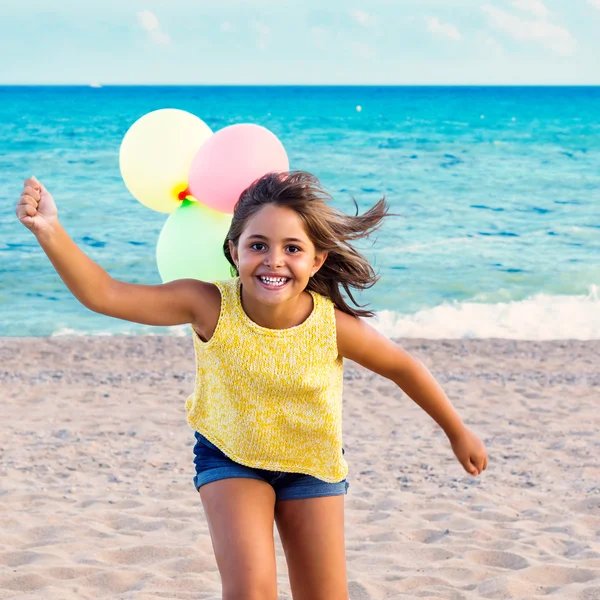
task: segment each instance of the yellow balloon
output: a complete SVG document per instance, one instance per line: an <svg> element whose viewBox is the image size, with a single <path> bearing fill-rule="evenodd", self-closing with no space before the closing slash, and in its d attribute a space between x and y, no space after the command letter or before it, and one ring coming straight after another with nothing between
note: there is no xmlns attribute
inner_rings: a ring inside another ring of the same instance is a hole
<svg viewBox="0 0 600 600"><path fill-rule="evenodd" d="M190 166L199 149L212 134L212 130L197 116L179 109L160 109L144 115L133 124L125 135L120 147L120 167L122 176L127 187L133 196L143 204L158 212L171 213L181 206L180 194L187 189Z"/></svg>

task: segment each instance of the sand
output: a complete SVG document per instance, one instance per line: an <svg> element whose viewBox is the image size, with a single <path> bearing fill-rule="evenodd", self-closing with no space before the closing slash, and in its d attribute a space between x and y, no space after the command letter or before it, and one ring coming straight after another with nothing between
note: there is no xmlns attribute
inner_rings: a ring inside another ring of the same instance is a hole
<svg viewBox="0 0 600 600"><path fill-rule="evenodd" d="M485 441L490 457L489 469L476 480L463 473L437 426L394 385L351 364L346 367L345 442L351 485L346 502L348 574L351 600L432 599L600 599L600 359L600 342L426 341L409 339L401 344L430 367L466 420ZM220 599L220 582L199 497L193 488L192 435L184 419L184 400L192 389L194 368L191 337L0 339L0 599L175 598ZM291 599L283 554L278 544L279 598Z"/></svg>

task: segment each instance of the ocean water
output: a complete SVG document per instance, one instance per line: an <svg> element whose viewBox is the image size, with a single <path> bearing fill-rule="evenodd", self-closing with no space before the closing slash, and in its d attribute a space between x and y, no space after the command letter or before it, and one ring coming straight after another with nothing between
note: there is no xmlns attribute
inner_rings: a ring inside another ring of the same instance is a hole
<svg viewBox="0 0 600 600"><path fill-rule="evenodd" d="M0 87L0 336L110 335L125 334L188 334L188 327L152 328L91 313L72 297L31 235L13 215L24 178L35 174L55 196L63 225L79 245L114 277L137 283L160 284L154 249L166 216L143 207L129 194L119 174L119 145L129 126L144 113L164 107L180 108L198 115L215 131L232 123L253 122L270 128L286 146L292 168L314 172L334 195L337 207L352 212L354 197L363 211L385 194L398 217L390 218L366 252L380 273L381 281L360 298L377 310L377 326L390 336L438 338L600 339L600 88L335 87Z"/></svg>

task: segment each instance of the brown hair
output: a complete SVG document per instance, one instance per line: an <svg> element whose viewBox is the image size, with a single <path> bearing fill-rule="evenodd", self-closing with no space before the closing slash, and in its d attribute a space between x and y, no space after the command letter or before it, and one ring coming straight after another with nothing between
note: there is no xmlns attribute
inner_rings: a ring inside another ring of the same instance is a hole
<svg viewBox="0 0 600 600"><path fill-rule="evenodd" d="M346 215L326 204L332 198L323 188L316 176L304 171L293 171L286 173L270 173L257 180L242 193L235 207L231 226L223 245L224 254L232 266L232 274L238 274L229 250L229 240L236 246L248 220L265 205L272 204L293 209L303 221L308 235L318 251L327 251L328 255L320 270L310 279L307 288L331 299L339 310L357 317L371 317L373 313L357 303L351 290L363 290L372 287L378 278L368 260L353 247L351 242L367 237L377 229L388 214L389 207L384 197L363 215L358 215L358 205L356 216ZM342 294L342 287L354 307L350 306Z"/></svg>

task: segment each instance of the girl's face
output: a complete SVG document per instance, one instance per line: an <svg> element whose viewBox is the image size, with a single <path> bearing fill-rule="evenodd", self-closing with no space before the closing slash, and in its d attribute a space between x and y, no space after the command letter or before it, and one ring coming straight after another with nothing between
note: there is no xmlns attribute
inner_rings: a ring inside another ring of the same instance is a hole
<svg viewBox="0 0 600 600"><path fill-rule="evenodd" d="M301 294L307 286L309 279L323 264L327 256L326 252L317 252L314 245L307 235L301 218L294 210L270 204L260 209L254 216L249 219L240 237L237 247L230 242L230 250L233 260L238 266L241 282L245 290L262 303L275 305Z"/></svg>

